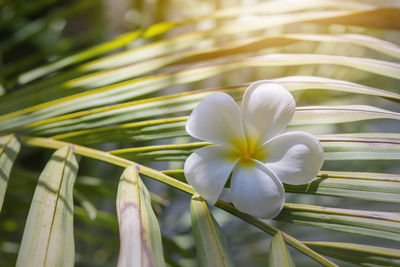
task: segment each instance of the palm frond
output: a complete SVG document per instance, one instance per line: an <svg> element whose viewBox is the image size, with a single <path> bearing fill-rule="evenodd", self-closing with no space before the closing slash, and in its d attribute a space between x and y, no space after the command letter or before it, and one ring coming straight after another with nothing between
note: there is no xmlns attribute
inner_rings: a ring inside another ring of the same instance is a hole
<svg viewBox="0 0 400 267"><path fill-rule="evenodd" d="M96 32L79 42L77 36L63 39L60 30L54 38L70 44L50 49L54 54L50 60L45 51L51 44L35 45L62 21L71 21L77 14L99 9L97 4L83 1L64 5L52 0L26 5L7 3L1 17L9 21L0 24L0 31L6 31L9 38L0 40L5 66L1 75L0 114L0 266L19 266L90 266L129 265L184 266L195 264L194 250L200 266L231 266L241 260L236 252L247 244L235 244L229 233L233 223L240 219L243 230L233 233L238 238L248 230L243 225L254 225L258 231L255 240L265 240L271 236L269 252L262 251L263 262L268 261L270 266L293 266L299 259L286 244L323 266L337 266L344 262L364 266L400 266L400 219L397 206L400 201L400 176L396 174L400 157L399 112L400 46L399 48L400 9L395 6L347 1L271 1L222 9L205 14L155 23L146 27L134 29L101 43ZM284 85L296 98L297 108L288 129L310 131L318 137L324 149L325 165L315 179L305 186L284 185L289 200L276 220L266 222L239 211L229 202L218 200L216 209L209 207L187 182L182 169L183 163L193 151L212 143L193 141L185 131L187 116L200 101L214 92L226 92L239 102L246 87L253 80L270 80ZM324 234L310 239L295 231L291 224ZM157 188L147 182L150 178L191 196L182 196L172 190ZM38 55L18 56L16 50L31 44ZM40 161L48 156L46 149L55 150L40 175ZM116 211L104 203L117 200ZM9 17L7 10L15 10L15 16ZM247 248L252 256L258 251ZM342 233L333 239L330 233ZM328 196L336 201L326 202Z"/></svg>

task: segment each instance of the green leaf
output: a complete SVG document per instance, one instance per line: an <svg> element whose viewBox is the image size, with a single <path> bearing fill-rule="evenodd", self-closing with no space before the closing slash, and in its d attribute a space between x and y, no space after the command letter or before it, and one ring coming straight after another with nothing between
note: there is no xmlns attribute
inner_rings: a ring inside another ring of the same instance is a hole
<svg viewBox="0 0 400 267"><path fill-rule="evenodd" d="M237 33L261 30L271 27L295 23L312 21L318 23L332 23L337 24L337 18L342 21L346 21L352 25L372 27L378 27L389 26L395 28L399 26L396 19L389 21L388 17L395 18L400 13L399 9L392 8L384 9L361 5L356 12L352 11L302 12L295 14L282 15L249 21L244 24L242 22L230 23L221 27L213 29L209 32L202 32L203 36L199 37L201 40L211 35L217 37L225 35L231 35ZM63 67L70 65L122 46L142 35L145 37L147 31L153 32L151 28L150 29L127 33L114 40L60 60L31 71L23 76L27 77L27 80L31 80ZM42 83L32 88L26 88L32 90L21 90L12 96L12 101L10 101L10 97L2 98L2 103L4 110L10 111L15 110L15 107L28 107L47 100L53 100L57 98L61 95L65 96L73 94L74 90L71 90L71 84L65 83L60 84L60 81L51 83L51 86L57 86L58 90L52 88L46 88L51 90L39 92L38 89L45 88ZM152 27L162 29L153 31L161 34L178 25L197 21L190 18L187 22L166 22L154 25ZM347 60L337 60L341 62L332 64L349 64L350 67L359 67L366 70L371 69L368 62L361 64L344 63ZM212 14L201 19L212 18L216 14ZM192 42L197 43L199 39L193 38ZM69 80L72 77L67 75L67 78L61 81ZM384 65L380 73L384 75ZM369 16L373 16L377 19L371 20ZM313 3L311 6L317 6L322 5ZM349 7L346 2L342 7ZM322 3L323 6L332 4ZM240 14L238 7L236 13ZM175 47L175 45L169 45L168 47ZM140 49L135 52L141 53ZM82 72L82 70L75 71L74 72ZM379 68L374 70L379 72ZM388 71L387 75L392 75ZM56 96L51 96L54 92ZM83 91L78 89L76 92ZM255 7L252 12L257 9ZM25 80L22 76L21 80Z"/></svg>
<svg viewBox="0 0 400 267"><path fill-rule="evenodd" d="M99 118L110 123L115 120L123 122L135 120L142 118L151 118L155 116L166 115L179 112L192 110L196 105L201 100L212 92L203 91L195 94L188 92L170 96L159 97L125 103L112 106L98 108L90 110L78 112L58 117L47 119L41 121L35 122L36 120L41 118L42 114L29 114L20 116L7 120L7 124L2 123L0 126L0 130L8 129L24 125L32 121L33 123L25 127L29 128L33 128L33 131L48 133L57 133L57 131L48 130L48 124L51 124L55 127L65 127L74 124L78 121L84 121L88 119L93 122ZM48 114L43 116L47 117L52 115L50 110ZM41 113L47 109L42 109L37 112ZM79 127L74 127L76 130L85 128ZM107 125L109 123L104 123L98 126ZM54 112L59 113L59 111Z"/></svg>
<svg viewBox="0 0 400 267"><path fill-rule="evenodd" d="M370 48L395 57L400 58L400 50L397 45L371 37L362 35L332 35L292 34L265 37L230 43L223 46L204 48L180 52L166 55L162 57L156 57L156 55L170 53L187 48L193 45L203 37L213 34L213 31L207 31L187 34L168 40L138 48L130 52L132 58L128 57L126 51L121 53L118 57L114 55L111 60L103 59L85 65L79 68L80 72L96 69L102 66L103 71L92 73L88 75L67 81L63 84L68 87L91 89L108 85L141 76L166 66L171 65L192 63L232 55L238 55L250 52L254 52L271 47L287 45L301 41L312 41L342 43L351 43ZM141 59L152 59L139 62ZM252 30L248 28L248 33Z"/></svg>
<svg viewBox="0 0 400 267"><path fill-rule="evenodd" d="M20 144L14 135L10 134L12 135L4 136L0 137L0 211L1 211L6 191L8 183L10 172L12 168L14 162L20 150Z"/></svg>
<svg viewBox="0 0 400 267"><path fill-rule="evenodd" d="M108 127L85 130L68 133L55 136L53 138L57 140L62 140L68 142L85 145L113 142L134 142L147 141L184 136L188 136L185 130L185 124L188 117L176 117L176 118L152 120Z"/></svg>
<svg viewBox="0 0 400 267"><path fill-rule="evenodd" d="M293 6L287 5L283 3L266 3L253 5L249 5L245 7L235 7L228 9L220 10L205 16L173 22L163 22L155 24L148 28L130 32L123 34L115 39L66 57L29 71L19 76L18 80L22 85L43 76L68 66L76 64L125 46L134 40L140 37L145 38L149 38L157 36L167 32L172 29L182 25L195 23L202 20L233 17L242 14L268 13L267 14L300 10L307 8L318 8L326 6L332 6L341 8L345 7L359 9L365 9L366 5L342 4L335 4L328 2L305 3ZM188 47L196 42L205 38L206 34L202 34L196 38L185 38L189 40L194 39L190 43L182 47L184 38L172 38L175 42L169 42L161 41L159 46L153 44L147 45L148 49L134 49L106 57L83 65L77 70L96 70L106 68L121 66L121 61L127 64L153 57L161 55L167 52L173 52L172 48L178 48L180 49ZM194 34L188 34L190 37Z"/></svg>
<svg viewBox="0 0 400 267"><path fill-rule="evenodd" d="M183 112L187 113L193 109L199 101L187 96L191 101L187 103L185 98L179 99L160 99L160 101L139 101L136 103L128 103L120 105L117 107L108 107L75 113L38 122L26 126L27 130L42 135L58 134L67 132L95 128L109 125L118 124L129 121L152 118L156 116L165 116L172 113ZM318 106L298 107L290 124L290 126L340 123L376 119L389 119L400 120L400 114L386 110L364 105L348 105L344 106ZM203 98L210 93L205 93L202 95L195 95L199 98ZM133 125L121 126L127 129ZM181 101L183 101L182 105L177 104Z"/></svg>
<svg viewBox="0 0 400 267"><path fill-rule="evenodd" d="M252 67L258 67L291 66L317 64L332 64L350 67L385 76L391 77L396 79L400 77L400 64L384 61L372 59L329 55L305 54L268 54L268 55L220 64L215 63L209 66L187 69L174 73L169 73L161 75L154 75L130 80L72 95L28 108L28 111L46 107L42 112L46 113L55 114L61 110L65 113L82 109L103 105L116 103L128 99L137 98L146 94L154 93L171 86L203 80L223 73L241 68ZM36 94L35 103L38 103ZM73 93L73 89L68 91Z"/></svg>
<svg viewBox="0 0 400 267"><path fill-rule="evenodd" d="M111 104L130 99L137 98L146 94L153 93L174 85L189 83L205 79L213 76L240 68L251 67L280 66L290 66L316 64L333 64L351 67L394 78L400 77L400 65L395 63L373 59L327 55L301 54L271 54L260 57L250 58L222 64L215 64L208 66L189 69L174 73L169 73L161 75L153 75L141 78L126 81L84 92L73 94L75 90L69 89L69 96L62 98L60 96L55 100L37 105L40 93L33 96L34 103L30 103L33 106L17 112L11 116L25 114L40 109L42 109L34 113L36 119L44 118L78 110L107 104ZM20 106L5 98L4 105ZM9 118L11 115L7 115L1 119ZM48 93L43 93L47 99ZM131 71L124 71L124 73L131 73ZM61 88L68 88L64 84ZM136 68L143 69L142 67L134 67ZM8 110L5 106L3 110ZM57 93L62 90L56 90ZM27 96L22 99L28 99Z"/></svg>
<svg viewBox="0 0 400 267"><path fill-rule="evenodd" d="M334 172L327 171L322 171L312 182L306 185L293 185L285 184L285 191L292 193L310 194L330 196L351 198L371 201L375 201L396 203L400 203L400 175L394 175L375 173Z"/></svg>
<svg viewBox="0 0 400 267"><path fill-rule="evenodd" d="M391 29L400 29L400 23L398 22L398 18L400 11L399 9L390 7L385 8L379 8L358 12L353 12L349 14L340 15L332 17L328 17L316 20L312 19L308 22L313 22L321 24L336 24L351 25L365 27L369 27Z"/></svg>
<svg viewBox="0 0 400 267"><path fill-rule="evenodd" d="M124 167L125 168L134 165L139 167L139 172L144 175L148 176L161 182L169 185L184 192L191 194L194 194L194 189L189 185L164 174L151 168L136 163L120 157L115 156L107 152L102 151L91 148L78 145L73 145L75 153L82 156L98 160L112 164L116 166ZM21 136L21 142L27 145L37 147L57 149L70 144L65 142L55 140L48 138L33 137Z"/></svg>
<svg viewBox="0 0 400 267"><path fill-rule="evenodd" d="M322 254L330 257L353 263L360 266L400 266L400 250L391 248L374 246L359 244L350 243L332 242L305 242L309 247Z"/></svg>
<svg viewBox="0 0 400 267"><path fill-rule="evenodd" d="M338 134L332 134L318 135L319 140L322 142L327 142L331 141L338 142L336 141L355 142L361 142L386 143L399 144L400 142L400 133L384 133L381 132L377 133L360 133Z"/></svg>
<svg viewBox="0 0 400 267"><path fill-rule="evenodd" d="M70 27L71 17L64 21L65 15L77 15L70 6L94 6L93 2L59 5L56 0L38 0L36 5L6 4L2 16L6 21L0 27L11 36L0 42L1 47L16 46L5 58L5 67L1 74L4 83L0 88L0 136L13 132L23 144L35 147L25 152L18 165L37 159L33 156L43 148L57 149L74 144L74 154L135 171L136 184L126 187L136 187L136 195L140 194L140 185L147 196L147 207L151 213L150 198L158 209L166 200L147 192L138 175L146 175L171 187L192 195L196 192L185 180L182 171L172 170L161 172L121 157L126 157L159 165L155 160L182 161L194 150L210 143L181 144L190 139L185 130L186 115L208 94L218 91L227 92L239 101L247 84L234 85L239 81L258 80L267 71L266 79L293 74L312 74L359 81L369 85L379 85L380 89L350 82L310 76L298 76L273 79L293 91L305 105L320 105L315 107L299 106L288 130L311 129L316 132L334 132L338 134L319 136L327 161L351 160L355 162L327 162L327 166L349 169L368 164L369 169L388 165L392 172L398 166L378 160L400 159L400 137L398 133L340 134L342 132L370 131L376 122L395 127L400 117L396 107L400 100L395 84L400 77L399 46L367 35L396 41L394 30L400 30L400 9L362 3L358 1L310 0L292 4L293 0L271 1L255 5L245 5L175 22L163 22L146 29L130 32L113 40L74 54L72 48L84 47L93 40L91 29L82 34L60 40L53 52L39 46L55 33L62 38L64 24ZM95 208L102 198L117 198L111 179L79 177L75 189L73 213L80 223L74 234L86 247L76 254L76 265L107 264L114 259L118 245L118 217ZM377 203L377 211L348 210L287 203L283 215L293 222L348 233L364 235L400 241L399 212L379 212L388 208L388 203ZM337 266L333 262L311 249L307 244L321 247L331 255L359 265L399 265L399 251L376 247L360 248L358 244L335 245L324 243L302 242L267 223L237 210L232 204L219 200L215 206L224 210L269 234L275 236L271 254L283 256L287 244L324 266ZM387 174L323 171L307 186L285 186L286 191L303 194L314 194L316 199L326 196L399 203L399 176ZM13 206L4 205L5 220L0 223L0 251L9 255L0 256L0 265L13 265L18 246L13 237L22 235L23 216L18 216L30 200L29 196L39 175L20 166L35 176L27 177L22 173L11 179L7 191ZM167 263L173 266L194 264L186 245L187 231L175 237L169 251L164 249ZM217 77L221 88L170 95L180 89L190 90L209 83L211 77ZM15 60L12 56L32 44L39 53ZM126 193L121 199L130 207L132 194ZM51 36L35 34L47 26ZM121 227L121 238L130 238L125 233L133 230ZM377 106L338 106L339 105L372 103ZM142 15L141 5L128 14ZM28 219L24 239L33 228ZM105 144L96 149L79 145ZM161 146L144 146L162 139ZM182 166L181 162L170 162L169 167ZM50 138L28 137L24 134L48 136ZM131 249L139 246L144 239L138 239ZM219 228L209 213L211 225ZM92 11L94 17L104 6ZM54 243L71 240L68 236ZM51 250L49 257L58 257ZM51 62L43 67L39 62ZM95 27L98 35L102 27ZM66 248L65 254L74 255ZM37 5L43 8L31 11ZM136 199L137 208L142 199ZM62 202L56 208L64 209ZM116 149L109 152L99 149ZM380 119L369 124L370 119ZM41 266L46 264L26 262ZM359 121L354 129L353 121ZM65 198L72 204L72 198ZM120 215L119 222L125 222Z"/></svg>
<svg viewBox="0 0 400 267"><path fill-rule="evenodd" d="M27 220L17 260L16 266L74 266L75 250L73 228L73 188L78 168L77 162L73 154L73 147L63 147L55 152L39 177L39 181L34 194Z"/></svg>
<svg viewBox="0 0 400 267"><path fill-rule="evenodd" d="M187 19L182 21L170 22L163 22L153 25L149 29L129 32L118 37L113 40L48 64L30 71L24 74L19 77L20 83L25 83L70 65L75 64L124 46L139 37L150 38L166 32L178 26L197 22L208 19L227 18L240 15L261 14L273 14L298 11L307 9L328 7L354 9L358 11L357 13L347 11L337 12L316 12L304 15L302 13L284 17L270 21L270 27L282 25L307 20L311 18L319 19L329 17L342 16L351 18L355 14L363 16L364 10L372 10L375 6L356 3L334 3L330 1L321 1L319 2L308 2L291 5L286 2L281 2L263 3L254 5L250 5L221 10L201 17ZM224 27L219 28L217 32L219 34L226 32L231 33L232 29L240 28L239 34L243 29L242 24L233 22ZM122 57L129 58L136 57L141 58L140 55L132 55L123 51L123 55L111 56L111 58L116 58L120 62ZM99 64L93 64L92 68L99 69L100 65L113 66L112 60L104 61L100 60ZM380 26L374 21L365 20L363 26ZM210 34L208 30L206 35L200 35L199 40L206 39ZM170 49L177 46L176 44L170 44L165 46ZM246 25L249 30L258 23L251 24ZM380 9L378 8L372 11L374 13L379 13ZM387 16L387 14L378 14L378 16ZM156 50L151 53L157 55ZM269 27L266 23L263 27Z"/></svg>
<svg viewBox="0 0 400 267"><path fill-rule="evenodd" d="M389 99L400 103L400 94L386 90L380 89L359 84L347 81L328 78L313 76L287 76L282 78L272 79L272 80L279 83L283 84L289 91L308 90L321 90L336 91L355 94L368 95L381 97Z"/></svg>
<svg viewBox="0 0 400 267"><path fill-rule="evenodd" d="M348 172L328 171L321 171L318 175L318 177L325 178L345 178L354 179L367 180L386 181L395 182L399 182L400 178L400 175L397 174L381 173L357 172Z"/></svg>
<svg viewBox="0 0 400 267"><path fill-rule="evenodd" d="M358 133L354 134L324 135L318 137L323 146L325 154L324 153L325 160L331 161L336 160L395 160L400 159L400 135L396 133Z"/></svg>
<svg viewBox="0 0 400 267"><path fill-rule="evenodd" d="M71 65L75 64L108 52L115 49L123 46L131 42L139 37L152 37L164 33L174 27L176 23L161 22L161 23L153 25L149 28L145 30L139 30L123 34L115 39L111 41L96 46L81 52L61 59L44 66L31 70L19 76L18 80L20 84L25 84L50 73L65 67Z"/></svg>
<svg viewBox="0 0 400 267"><path fill-rule="evenodd" d="M400 142L394 143L388 141L386 142L377 142L374 140L364 142L360 141L334 142L336 141L328 142L322 142L324 150L324 157L325 161L350 160L400 160Z"/></svg>
<svg viewBox="0 0 400 267"><path fill-rule="evenodd" d="M337 136L333 135L327 139L321 138L320 140L324 150L324 160L327 161L350 160L393 160L400 159L400 139L388 137L374 138L356 137L357 135L353 133L352 137L346 138L342 136ZM204 146L212 144L208 142L192 142L194 143L161 145L151 146L146 146L113 150L108 153L132 160L159 161L184 161L194 151ZM395 136L392 134L388 136Z"/></svg>
<svg viewBox="0 0 400 267"><path fill-rule="evenodd" d="M74 145L75 153L90 158L95 159L125 168L135 164L134 162L118 157L102 151L78 145ZM139 166L139 172L142 174L169 185L184 192L192 195L196 193L192 187L161 172L145 166L137 164L136 166ZM236 216L253 225L263 231L272 235L275 235L278 230L262 221L251 216L241 212L236 209L229 203L219 200L216 204L216 206ZM298 240L285 233L284 236L287 243L298 250L307 255L316 261L327 266L337 266L337 265L310 249ZM64 146L68 143L47 138L33 137L25 137L21 137L21 142L29 146L45 148L56 149ZM85 217L87 217L85 212Z"/></svg>
<svg viewBox="0 0 400 267"><path fill-rule="evenodd" d="M140 160L149 161L147 160L156 161L185 161L188 156L195 150L207 145L211 145L213 143L205 142L196 142L194 143L166 145L148 146L132 148L114 150L109 152L110 154L129 159Z"/></svg>
<svg viewBox="0 0 400 267"><path fill-rule="evenodd" d="M204 267L213 266L234 266L234 265L231 259L229 248L222 231L210 212L206 203L199 195L194 195L191 200L190 211L192 223L192 229L194 237L199 265Z"/></svg>
<svg viewBox="0 0 400 267"><path fill-rule="evenodd" d="M373 201L396 203L400 203L400 175L379 173L355 172L345 172L321 171L311 183L303 185L296 185L284 184L285 191L290 193L307 194L341 197ZM166 170L162 172L185 183L187 182L184 175L184 171L182 169L178 170Z"/></svg>
<svg viewBox="0 0 400 267"><path fill-rule="evenodd" d="M42 120L44 119L78 109L80 106L68 104L70 99L61 99L34 106L12 113L0 116L0 120L5 120L4 126L0 128L4 129L8 129L34 122L41 119L43 119L37 123L29 126L39 126L51 122L58 121L64 118L73 118L112 110L121 112L125 109L132 109L138 112L146 107L148 112L141 115L149 114L146 117L166 114L166 113L187 111L193 109L196 104L209 94L218 91L223 91L233 96L235 99L240 100L246 85L240 85L231 87L208 90L201 90L162 97L151 98L147 100L145 105L142 101L135 101L104 108L100 108L82 112L47 120ZM384 97L396 101L400 102L400 95L396 93L349 82L319 77L307 76L293 76L281 78L271 80L281 83L291 91L320 89L321 90L330 90ZM148 89L152 82L162 81L165 77L156 76L158 77L137 81L139 87L140 84L150 84L143 89ZM83 105L90 105L93 100L88 99ZM160 109L165 106L163 114ZM151 113L152 109L155 114ZM121 93L118 97L122 97ZM138 105L140 107L132 107ZM94 103L99 103L95 100Z"/></svg>
<svg viewBox="0 0 400 267"><path fill-rule="evenodd" d="M245 213L239 211L230 203L220 200L218 200L215 206L219 207L227 212L232 214L253 225L261 230L274 236L279 230L271 226L263 221L249 215ZM280 231L283 236L288 244L299 251L306 255L325 266L333 266L337 267L338 265L327 259L323 257L319 254L308 247L302 242L297 240L284 232Z"/></svg>
<svg viewBox="0 0 400 267"><path fill-rule="evenodd" d="M398 241L400 240L400 214L393 212L387 212L369 211L334 208L316 206L290 203L286 203L284 209L275 219L292 223L329 230L361 235Z"/></svg>
<svg viewBox="0 0 400 267"><path fill-rule="evenodd" d="M287 248L283 237L281 233L279 232L272 238L269 253L269 266L271 267L275 266L290 267L294 267L295 265L293 260Z"/></svg>
<svg viewBox="0 0 400 267"><path fill-rule="evenodd" d="M53 139L61 140L83 145L113 142L130 142L147 141L184 136L188 136L185 130L185 125L187 117L177 117L165 119L150 120L114 126L71 132L54 136ZM307 108L299 109L295 120L290 124L315 124L318 119L324 120L328 123L343 122L348 122L348 120L359 120L379 118L396 119L399 114L388 112L380 112L377 110L365 108L362 110L349 107L345 110L354 116L351 117L343 115L340 111L334 107L324 109L322 107L319 111L313 108ZM373 139L364 139L372 142L376 139L380 140L380 137L391 137L386 133L376 133ZM352 141L348 138L344 139L335 134L335 141L343 140ZM330 140L328 136L321 136L322 140ZM362 136L369 137L361 133L357 133L358 139ZM320 116L317 115L320 111Z"/></svg>
<svg viewBox="0 0 400 267"><path fill-rule="evenodd" d="M347 14L352 14L346 11L334 14L330 13L299 14L287 16L280 19L275 19L254 23L243 23L235 20L228 24L205 31L192 32L175 37L168 40L150 44L106 57L102 59L95 60L70 71L64 72L58 75L37 82L13 94L11 104L9 98L2 103L5 109L13 108L10 104L21 106L18 101L28 103L32 96L35 101L29 105L40 103L45 99L49 100L60 94L60 87L67 88L70 90L63 92L70 96L72 89L70 80L94 71L104 69L117 68L129 64L174 52L193 46L200 41L211 37L216 38L223 36L229 36L239 33L257 31L271 27L293 23L310 19L310 17L319 18L324 18L325 15L331 16ZM367 9L365 5L343 4L333 4L327 1L294 5L285 5L281 3L266 3L243 7L235 7L231 9L219 11L200 17L187 19L182 21L170 22L163 22L153 25L149 28L126 33L110 41L66 57L29 71L19 76L19 82L24 83L71 65L73 65L121 47L140 37L147 38L157 36L181 25L190 24L209 19L232 17L242 14L262 13L263 14L272 14L271 11L275 10L274 14L283 12L301 10L305 8L318 8L326 6L353 8L359 10ZM57 90L50 88L59 85ZM89 77L94 78L90 73ZM374 6L368 6L369 9ZM257 8L260 6L264 8Z"/></svg>
<svg viewBox="0 0 400 267"><path fill-rule="evenodd" d="M341 123L374 119L389 119L400 120L400 113L398 113L378 108L372 106L362 105L347 105L345 106L318 106L298 107L290 124L290 125L294 126L299 125L326 124Z"/></svg>
<svg viewBox="0 0 400 267"><path fill-rule="evenodd" d="M120 250L118 262L118 266L165 266L162 246L161 233L157 219L152 209L150 195L140 178L137 169L133 165L126 168L121 177L118 188L117 203L117 211L119 223L120 235Z"/></svg>

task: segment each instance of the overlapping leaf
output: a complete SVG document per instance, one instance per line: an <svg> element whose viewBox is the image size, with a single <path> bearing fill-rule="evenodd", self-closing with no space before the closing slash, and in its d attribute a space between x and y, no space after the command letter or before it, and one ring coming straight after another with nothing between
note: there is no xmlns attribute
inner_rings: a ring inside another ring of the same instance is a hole
<svg viewBox="0 0 400 267"><path fill-rule="evenodd" d="M221 229L210 212L206 203L199 195L195 195L192 197L190 209L194 239L196 244L197 256L200 266L234 266L230 254L229 247Z"/></svg>
<svg viewBox="0 0 400 267"><path fill-rule="evenodd" d="M118 189L117 204L117 210L119 223L120 237L120 250L118 262L118 266L165 266L162 248L161 233L157 219L152 209L149 193L140 178L138 172L134 166L127 167L121 177Z"/></svg>
<svg viewBox="0 0 400 267"><path fill-rule="evenodd" d="M244 7L236 7L229 9L221 10L202 17L192 18L186 20L174 22L156 24L147 29L126 33L109 42L94 47L75 55L64 58L28 72L22 75L19 79L21 83L26 83L37 78L55 71L67 66L75 64L124 46L139 37L149 38L166 32L178 26L182 25L189 24L203 20L220 18L227 18L240 15L261 14L274 14L298 11L316 8L330 7L342 9L344 8L357 10L357 12L339 12L327 14L323 17L317 13L310 16L296 16L300 18L289 20L275 20L275 25L277 22L282 24L289 23L293 23L300 19L322 19L322 23L327 23L326 16L335 19L335 16L342 16L353 24L361 26L378 27L384 26L374 21L366 20L366 12L374 14L377 16L386 16L396 14L396 10L391 10L379 9L372 5L362 4L348 1L339 3L333 1L326 0L322 1L303 1L296 5L289 5L290 1L285 1L257 4ZM354 15L365 19L356 21L351 19ZM396 22L390 25L390 27L397 27Z"/></svg>
<svg viewBox="0 0 400 267"><path fill-rule="evenodd" d="M325 152L324 157L326 161L349 160L393 160L400 159L400 142L398 138L383 137L379 138L359 138L355 137L346 139L340 136L339 137L332 135L328 140L324 140L324 136L320 139ZM211 143L205 142L186 143L185 144L148 146L115 150L109 153L126 158L136 160L174 161L183 161L195 150Z"/></svg>
<svg viewBox="0 0 400 267"><path fill-rule="evenodd" d="M223 73L241 68L253 67L280 66L289 66L319 64L333 64L351 67L393 78L400 78L400 64L380 60L340 56L326 55L302 54L271 54L264 56L220 64L214 64L210 66L186 69L178 72L144 77L119 83L85 92L72 95L34 106L2 116L0 119L8 123L0 129L8 129L22 125L30 122L84 109L113 104L159 91L165 88L176 85L189 83L205 79ZM35 94L34 97L36 101L39 96Z"/></svg>
<svg viewBox="0 0 400 267"><path fill-rule="evenodd" d="M269 266L295 267L295 265L293 260L287 248L284 240L282 235L279 231L272 239L271 241L269 253Z"/></svg>
<svg viewBox="0 0 400 267"><path fill-rule="evenodd" d="M201 81L234 70L249 68L327 64L353 68L395 79L400 78L400 64L388 61L369 58L314 54L271 54L251 58L247 55L271 47L281 47L303 41L351 44L371 49L394 58L400 58L399 47L392 43L361 34L346 34L336 35L303 33L271 35L263 33L257 38L240 39L243 33L251 34L273 27L299 23L352 25L368 28L400 29L398 8L379 8L373 5L344 1L302 1L294 6L285 1L275 1L261 4L224 10L202 17L176 22L168 22L157 24L148 29L128 33L112 41L30 71L19 76L19 82L23 84L41 77L52 76L21 88L17 93L1 97L0 131L6 132L13 131L54 137L49 138L21 137L24 144L55 149L68 146L57 151L42 174L28 218L17 264L73 266L74 245L72 230L72 188L77 166L68 142L85 145L94 144L150 141L185 136L184 126L186 117L174 117L188 114L199 101L212 92L226 91L239 101L246 85L241 85L139 100L152 93L163 93L164 89L177 85ZM120 226L121 240L120 267L136 260L138 265L153 263L158 266L164 265L159 226L150 205L149 194L138 176L138 172L191 194L196 192L185 181L182 170L160 172L139 164L129 161L184 161L192 151L209 143L184 144L137 147L107 152L76 145L76 154L103 161L126 168L120 182L117 208ZM301 242L265 223L238 211L228 203L219 200L217 206L239 217L274 236L271 246L270 265L289 266L293 264L288 256L285 242L326 266L336 266L318 253L360 265L399 266L398 250L356 244L317 242ZM277 219L323 229L400 241L400 218L399 213L342 209L288 203ZM399 203L400 187L398 175L346 172L323 171L310 184L303 186L285 185L285 190L292 193L320 195ZM397 133L356 133L318 136L324 147L326 161L361 160L400 160L400 139ZM343 105L339 106L314 106L298 107L291 126L331 124L378 119L400 120L399 113L371 106ZM204 265L231 265L221 232L204 202L194 198L192 202L192 217L200 262ZM344 81L308 76L293 76L275 79L291 91L304 90L326 90L385 98L400 103L400 94L384 90ZM126 45L135 39L157 36L183 25L221 18L217 26L208 30L195 31L125 51L77 66L83 62ZM79 207L74 212L80 221L114 231L118 228L110 215L96 210L80 191L76 191L77 198L91 218ZM9 154L4 160L4 151L0 151L0 162L5 162L6 182L13 159ZM203 63L207 60L221 58L225 60L192 67L183 64ZM95 240L88 234L78 230L76 235L87 240ZM236 18L246 14L257 15L247 19L246 23ZM227 36L233 42L213 47L212 43L220 44ZM195 45L202 40L212 41L200 48ZM174 72L168 73L161 68L174 65ZM20 149L17 141L11 144L14 152ZM4 195L5 187L0 182L0 198ZM98 242L107 243L106 238L99 238ZM45 182L50 183L46 190L42 188ZM51 207L43 208L43 203L50 203ZM63 67L75 67L64 72ZM160 70L164 73L151 75ZM53 188L56 180L61 182ZM172 178L175 174L181 181ZM280 14L295 11L299 13ZM59 75L53 72L62 70Z"/></svg>
<svg viewBox="0 0 400 267"><path fill-rule="evenodd" d="M323 171L318 176L318 177L309 184L299 186L285 185L285 191L293 193L310 194L330 196L351 198L372 201L378 201L396 203L400 203L400 176L393 174L367 173L339 172Z"/></svg>
<svg viewBox="0 0 400 267"><path fill-rule="evenodd" d="M73 148L68 146L59 149L53 155L40 176L39 181L34 194L27 220L17 260L16 266L74 266L75 252L73 225L73 188L78 168L77 162L73 154Z"/></svg>
<svg viewBox="0 0 400 267"><path fill-rule="evenodd" d="M338 208L333 208L316 206L299 204L286 203L283 210L276 219L302 225L336 231L348 233L392 240L396 241L400 240L400 214L393 212L366 211L362 210L354 210Z"/></svg>
<svg viewBox="0 0 400 267"><path fill-rule="evenodd" d="M0 137L0 212L2 207L7 187L10 173L12 166L19 152L20 148L20 144L14 135L4 136Z"/></svg>
<svg viewBox="0 0 400 267"><path fill-rule="evenodd" d="M327 256L356 264L362 266L400 266L400 250L391 248L367 245L350 243L332 242L306 242L307 245L319 252Z"/></svg>

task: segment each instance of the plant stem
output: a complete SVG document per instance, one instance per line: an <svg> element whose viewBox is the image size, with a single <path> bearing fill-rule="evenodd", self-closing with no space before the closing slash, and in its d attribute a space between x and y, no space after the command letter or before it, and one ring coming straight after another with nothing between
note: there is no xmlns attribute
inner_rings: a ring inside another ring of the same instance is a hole
<svg viewBox="0 0 400 267"><path fill-rule="evenodd" d="M48 138L37 137L21 136L19 138L22 143L29 146L56 149L66 146L71 146L75 154L95 159L115 165L125 168L132 165L136 166L140 173L150 177L192 195L197 192L189 185L167 175L161 172L129 160L110 154L110 153L83 146L77 145ZM338 265L328 260L318 253L311 249L302 242L254 217L239 211L231 204L221 200L216 203L216 206L238 217L265 232L271 235L274 235L280 231L286 242L294 248L307 255L324 266L333 266L337 267Z"/></svg>

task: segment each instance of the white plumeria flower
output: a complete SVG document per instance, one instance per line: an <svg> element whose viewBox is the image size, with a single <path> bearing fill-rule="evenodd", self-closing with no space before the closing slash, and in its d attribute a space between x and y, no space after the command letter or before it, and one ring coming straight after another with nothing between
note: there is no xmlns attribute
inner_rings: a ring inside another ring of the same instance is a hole
<svg viewBox="0 0 400 267"><path fill-rule="evenodd" d="M301 131L282 133L292 118L295 110L295 102L292 96L282 85L266 81L261 81L251 84L244 94L241 109L229 95L219 92L207 96L193 111L186 124L186 131L192 136L199 139L216 143L197 150L189 156L184 165L184 172L188 182L209 204L214 205L218 199L227 181L231 176L230 189L230 196L233 204L238 210L260 218L274 218L283 208L285 198L284 189L282 182L295 185L308 183L314 178L322 167L323 159L323 150L321 144L313 135Z"/></svg>

